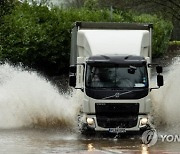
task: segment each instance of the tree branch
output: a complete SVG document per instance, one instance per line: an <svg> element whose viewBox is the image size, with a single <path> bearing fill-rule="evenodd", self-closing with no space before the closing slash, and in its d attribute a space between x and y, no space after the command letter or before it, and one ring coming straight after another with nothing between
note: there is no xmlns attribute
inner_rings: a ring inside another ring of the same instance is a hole
<svg viewBox="0 0 180 154"><path fill-rule="evenodd" d="M158 1L152 1L157 4L158 4L167 8L173 12L173 14L178 14L176 16L180 16L180 13L178 9L178 11L172 7L169 6L164 3L162 3ZM179 18L180 17L178 17L178 18Z"/></svg>
<svg viewBox="0 0 180 154"><path fill-rule="evenodd" d="M178 4L172 0L169 0L169 2L170 2L176 6L178 8L180 8L180 4Z"/></svg>

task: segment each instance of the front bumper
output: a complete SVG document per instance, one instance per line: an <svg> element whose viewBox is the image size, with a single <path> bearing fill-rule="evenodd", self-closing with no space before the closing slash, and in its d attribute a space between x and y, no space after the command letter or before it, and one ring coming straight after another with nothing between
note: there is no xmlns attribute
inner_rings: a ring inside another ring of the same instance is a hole
<svg viewBox="0 0 180 154"><path fill-rule="evenodd" d="M104 132L110 132L111 129L115 127L113 127L109 126L105 128L98 125L98 123L96 115L86 115L84 114L83 116L81 115L78 116L78 125L81 132L86 131ZM125 132L131 132L145 130L148 128L152 128L153 127L152 122L152 118L148 115L138 115L137 120L135 126L130 128L124 127L121 128L125 131L122 131L122 133ZM143 118L147 118L147 122L146 124L142 124L141 122ZM88 124L87 119L93 119L94 123ZM120 126L118 126L118 129L122 127ZM124 121L128 120L129 119L124 119Z"/></svg>

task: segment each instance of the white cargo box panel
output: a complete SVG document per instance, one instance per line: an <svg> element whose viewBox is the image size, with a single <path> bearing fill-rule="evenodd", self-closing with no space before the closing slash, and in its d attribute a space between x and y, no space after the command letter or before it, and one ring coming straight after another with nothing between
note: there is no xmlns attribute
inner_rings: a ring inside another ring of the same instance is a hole
<svg viewBox="0 0 180 154"><path fill-rule="evenodd" d="M79 30L77 36L77 44L79 56L86 57L88 57L94 55L115 54L124 54L141 56L148 57L149 48L150 44L150 39L149 31L147 30L96 30L86 30L82 29L84 30Z"/></svg>

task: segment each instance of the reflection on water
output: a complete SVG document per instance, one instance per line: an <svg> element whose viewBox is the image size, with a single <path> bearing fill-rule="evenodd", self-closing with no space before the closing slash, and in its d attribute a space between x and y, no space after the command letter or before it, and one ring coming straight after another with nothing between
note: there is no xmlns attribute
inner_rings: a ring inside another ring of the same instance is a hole
<svg viewBox="0 0 180 154"><path fill-rule="evenodd" d="M52 129L46 128L42 129L33 129L27 128L29 129L18 129L0 130L0 153L7 154L17 154L21 153L26 154L36 154L44 153L42 154L56 153L60 153L65 154L63 153L78 154L86 154L90 153L97 154L113 154L117 153L146 154L153 153L176 152L180 151L179 143L162 143L160 140L156 145L149 148L141 143L141 136L127 136L116 139L112 137L104 136L84 136L76 132L70 130L64 129Z"/></svg>
<svg viewBox="0 0 180 154"><path fill-rule="evenodd" d="M148 147L146 145L142 144L142 154L149 154Z"/></svg>
<svg viewBox="0 0 180 154"><path fill-rule="evenodd" d="M90 151L94 151L95 149L93 145L93 143L89 143L88 145L87 143L87 150Z"/></svg>
<svg viewBox="0 0 180 154"><path fill-rule="evenodd" d="M141 142L138 138L136 139L132 139L128 138L115 140L113 138L109 138L89 137L81 136L80 134L63 130L45 129L23 129L19 130L1 130L0 133L0 147L4 147L0 149L0 153L6 154L7 153L11 153L15 154L22 153L26 154L33 153L42 153L46 154L51 153L69 153L92 152L97 152L95 151L107 152L112 153L116 151L126 150L130 150L141 151Z"/></svg>

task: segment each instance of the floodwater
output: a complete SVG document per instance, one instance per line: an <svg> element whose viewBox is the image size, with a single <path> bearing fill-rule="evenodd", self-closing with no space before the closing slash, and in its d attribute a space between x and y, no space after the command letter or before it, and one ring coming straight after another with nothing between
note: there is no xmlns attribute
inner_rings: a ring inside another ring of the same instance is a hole
<svg viewBox="0 0 180 154"><path fill-rule="evenodd" d="M140 153L144 154L155 153L180 153L179 141L174 142L162 141L160 137L161 134L172 135L180 135L180 114L179 110L180 106L180 100L179 89L180 81L179 77L180 73L180 59L177 55L172 61L170 66L165 67L165 86L160 89L160 90L152 92L153 108L152 114L155 118L155 123L158 134L158 141L154 146L148 147L142 144L141 135L137 135L121 136L117 138L110 136L99 135L93 136L84 136L79 133L77 129L76 114L79 107L78 100L79 98L76 92L63 93L59 93L59 90L43 77L35 72L29 71L20 67L16 67L5 64L0 66L0 145L0 153L5 154L29 154L40 153L44 154L55 153L86 154L90 153L97 154L110 154L121 153L136 154Z"/></svg>
<svg viewBox="0 0 180 154"><path fill-rule="evenodd" d="M7 154L17 154L21 153L26 154L32 154L36 153L38 154L43 153L41 154L58 153L83 154L87 154L91 153L96 154L110 154L121 153L136 154L143 153L141 154L156 153L172 153L179 152L180 148L179 143L163 143L159 141L156 144L156 145L149 148L141 143L141 140L139 136L133 136L125 137L117 139L105 137L106 138L100 137L86 137L79 134L80 133L64 132L63 130L47 129L13 129L9 130L0 130L0 153Z"/></svg>

